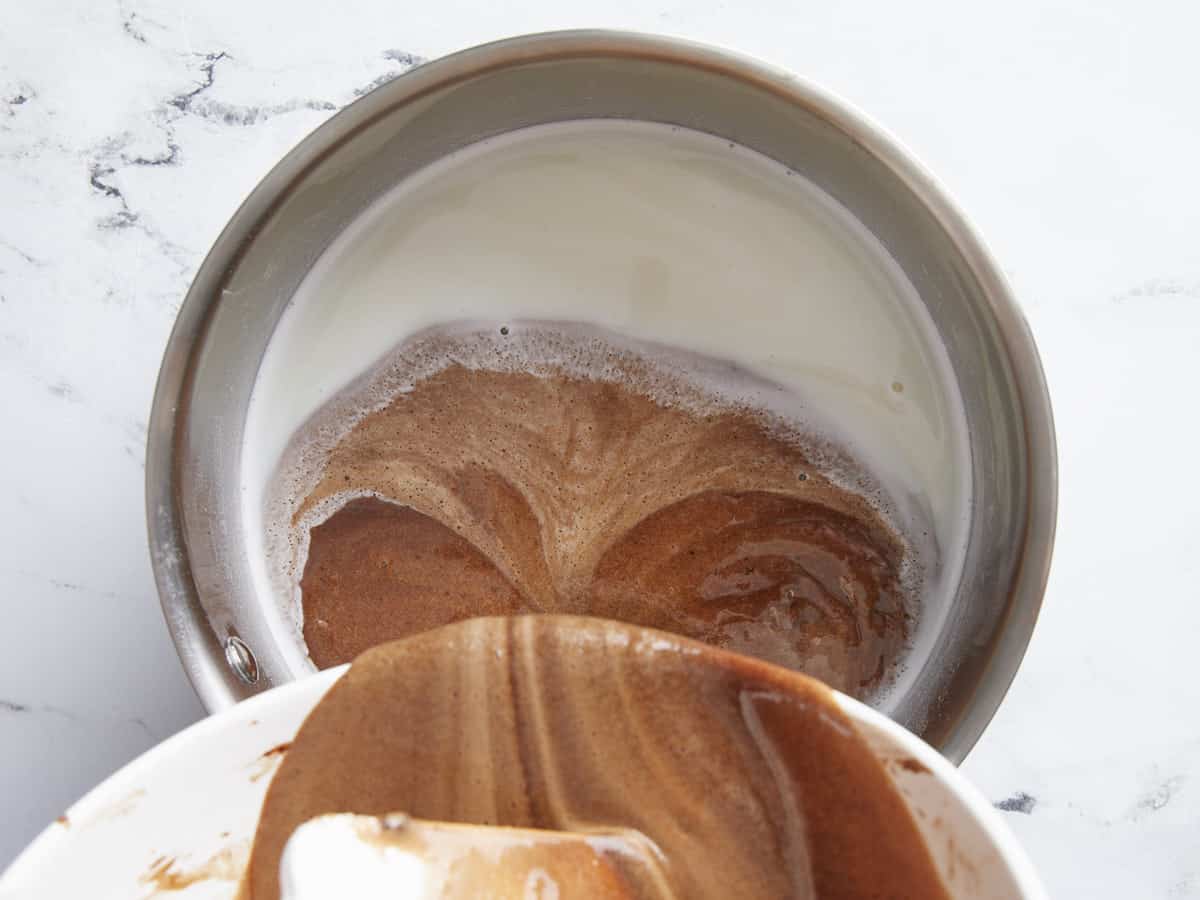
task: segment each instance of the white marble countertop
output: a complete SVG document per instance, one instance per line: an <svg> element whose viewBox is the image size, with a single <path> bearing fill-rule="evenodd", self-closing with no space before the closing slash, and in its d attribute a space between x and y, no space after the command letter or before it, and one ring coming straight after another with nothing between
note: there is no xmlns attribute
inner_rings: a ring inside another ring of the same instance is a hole
<svg viewBox="0 0 1200 900"><path fill-rule="evenodd" d="M1188 662L1200 641L1200 490L1191 469L1200 433L1191 391L1200 379L1200 112L1199 5L1124 0L977 5L945 0L850 4L631 2L565 4L526 0L480 8L455 0L426 4L357 0L334 4L142 0L0 6L0 521L0 866L79 795L126 761L203 715L175 656L159 611L145 544L142 479L146 420L161 351L191 275L236 205L284 152L342 105L419 59L509 34L589 24L659 31L727 45L785 66L844 96L891 130L940 176L987 238L1016 286L1042 351L1058 420L1061 475L1059 538L1045 607L1022 670L996 718L964 769L1002 809L1057 897L1200 897L1200 684Z"/></svg>

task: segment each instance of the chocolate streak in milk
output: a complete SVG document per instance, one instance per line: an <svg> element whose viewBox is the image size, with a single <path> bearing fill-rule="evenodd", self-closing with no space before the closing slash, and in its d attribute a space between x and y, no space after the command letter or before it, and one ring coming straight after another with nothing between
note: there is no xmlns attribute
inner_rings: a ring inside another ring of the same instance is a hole
<svg viewBox="0 0 1200 900"><path fill-rule="evenodd" d="M833 200L774 162L705 134L647 124L581 122L536 128L474 146L411 177L367 212L319 260L281 321L262 366L248 417L243 460L245 508L257 589L295 672L346 658L371 643L371 617L408 631L476 612L547 610L619 615L801 666L859 695L904 675L882 669L936 628L957 575L968 496L961 408L930 321L895 263ZM442 607L412 601L398 618L344 607L340 624L328 614L335 574L363 589L387 566L399 565L406 598L446 584L448 566L419 571L405 547L456 560L455 598ZM563 444L567 423L638 425L627 439L651 467L641 474L628 464L611 433ZM526 460L501 460L500 446L520 455L523 415L541 431L523 442L537 451ZM343 567L365 539L380 571ZM424 418L420 430L402 421L405 404ZM308 599L297 589L311 567ZM310 528L321 551L310 560ZM372 465L351 465L375 451Z"/></svg>
<svg viewBox="0 0 1200 900"><path fill-rule="evenodd" d="M402 345L375 388L393 396L386 406L360 419L321 460L320 478L293 515L292 528L304 556L301 584L306 647L318 667L347 662L372 645L476 615L543 612L598 616L669 630L814 674L840 689L859 694L876 686L906 641L911 614L902 577L905 549L867 499L832 482L821 472L831 453L754 407L736 406L640 354L576 328L502 326L453 336L445 328ZM336 403L326 413L331 425L349 414ZM413 379L413 369L425 359L436 371Z"/></svg>

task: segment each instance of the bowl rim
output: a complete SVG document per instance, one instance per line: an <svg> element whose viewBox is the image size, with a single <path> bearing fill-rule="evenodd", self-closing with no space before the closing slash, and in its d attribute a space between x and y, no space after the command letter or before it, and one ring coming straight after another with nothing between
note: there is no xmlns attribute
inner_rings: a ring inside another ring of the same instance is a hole
<svg viewBox="0 0 1200 900"><path fill-rule="evenodd" d="M946 729L938 747L949 760L961 762L992 719L1015 676L1032 635L1048 581L1057 514L1057 459L1054 423L1043 369L1028 325L1005 278L980 236L937 180L900 142L846 101L792 73L738 52L678 38L615 30L572 30L523 35L472 47L417 66L352 103L310 133L270 170L237 209L208 252L186 295L165 348L148 425L145 494L150 555L164 616L184 669L204 706L213 712L261 690L241 684L226 664L228 644L214 632L192 582L178 499L177 450L181 407L191 380L195 357L205 338L226 272L236 265L245 246L295 184L319 162L391 109L463 80L522 63L586 57L645 59L713 71L757 86L807 110L834 127L886 167L932 215L978 283L1009 362L1021 414L1028 467L1025 522L1007 604L969 705Z"/></svg>
<svg viewBox="0 0 1200 900"><path fill-rule="evenodd" d="M350 668L348 663L278 686L199 721L154 746L112 774L71 804L64 817L73 822L86 822L98 812L113 809L114 799L129 796L140 786L152 781L146 774L168 764L205 739L235 729L246 729L260 720L270 720L274 711L295 718L296 732L323 697ZM831 691L839 707L866 734L882 735L890 753L911 758L923 765L981 827L1018 887L1021 900L1047 900L1047 894L1028 855L996 809L958 769L930 745L877 710L840 692ZM36 836L0 874L0 893L37 882L37 872L41 866L56 865L54 856L60 843L72 838L72 830L51 824Z"/></svg>
<svg viewBox="0 0 1200 900"><path fill-rule="evenodd" d="M856 699L837 691L832 691L842 711L862 730L870 730L883 735L889 744L923 765L955 798L980 825L1017 884L1022 900L1048 900L1048 896L1032 862L999 812L970 780L950 761L929 744L879 711Z"/></svg>

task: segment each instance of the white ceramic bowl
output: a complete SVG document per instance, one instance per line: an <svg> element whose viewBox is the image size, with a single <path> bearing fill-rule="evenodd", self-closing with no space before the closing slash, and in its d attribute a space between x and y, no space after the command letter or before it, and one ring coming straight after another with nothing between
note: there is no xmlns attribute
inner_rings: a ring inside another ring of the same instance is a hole
<svg viewBox="0 0 1200 900"><path fill-rule="evenodd" d="M138 758L90 792L45 830L0 878L0 900L86 897L90 900L130 900L157 896L160 891L180 900L233 900L269 781L283 754L277 749L291 740L311 709L348 667L342 666L264 693L196 724ZM888 766L930 848L935 863L954 900L1043 900L1046 896L1029 861L995 810L948 761L919 739L878 712L839 694L838 700Z"/></svg>

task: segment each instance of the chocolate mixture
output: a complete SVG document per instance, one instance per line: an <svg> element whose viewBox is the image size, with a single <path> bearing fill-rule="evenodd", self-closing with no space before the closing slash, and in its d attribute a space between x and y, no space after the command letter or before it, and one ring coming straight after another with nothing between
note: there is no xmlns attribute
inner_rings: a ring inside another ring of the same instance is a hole
<svg viewBox="0 0 1200 900"><path fill-rule="evenodd" d="M313 529L300 585L307 651L320 668L347 662L371 646L473 616L533 612L599 616L659 628L807 672L848 693L862 696L880 684L907 641L911 617L899 580L904 547L868 502L822 477L796 435L772 426L752 409L671 402L686 386L649 378L638 358L610 354L601 360L617 377L590 379L559 372L492 371L453 364L422 380L353 427L331 451L316 487L295 514L297 524L316 507L356 496Z"/></svg>
<svg viewBox="0 0 1200 900"><path fill-rule="evenodd" d="M309 715L272 782L262 812L244 887L252 900L277 900L280 851L297 825L329 811L380 815L400 811L425 819L612 835L648 848L647 854L613 854L609 859L622 896L698 898L947 899L947 895L911 816L888 774L825 687L801 675L661 632L591 618L526 616L472 620L377 648L361 656Z"/></svg>

